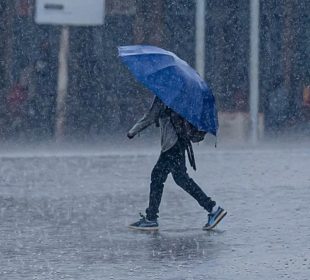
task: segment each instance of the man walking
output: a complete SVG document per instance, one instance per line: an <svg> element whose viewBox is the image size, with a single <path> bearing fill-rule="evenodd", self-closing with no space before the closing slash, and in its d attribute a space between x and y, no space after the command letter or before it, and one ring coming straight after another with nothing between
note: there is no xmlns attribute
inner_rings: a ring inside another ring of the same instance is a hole
<svg viewBox="0 0 310 280"><path fill-rule="evenodd" d="M138 133L154 123L159 123L161 134L161 153L157 162L152 171L151 178L149 201L149 205L146 211L146 216L142 215L140 220L130 225L129 228L143 230L158 230L159 227L157 219L165 181L170 173L171 173L175 182L188 193L208 212L208 222L202 229L209 230L215 227L224 217L227 213L223 208L219 207L213 212L216 202L206 195L200 187L189 176L187 172L185 156L186 144L177 133L174 125L171 119L170 109L156 96L150 109L129 131L127 137L131 139Z"/></svg>

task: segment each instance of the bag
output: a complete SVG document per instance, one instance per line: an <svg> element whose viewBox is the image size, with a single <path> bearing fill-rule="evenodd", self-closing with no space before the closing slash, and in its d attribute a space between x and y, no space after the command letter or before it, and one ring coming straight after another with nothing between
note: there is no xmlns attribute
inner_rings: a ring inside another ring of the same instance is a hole
<svg viewBox="0 0 310 280"><path fill-rule="evenodd" d="M171 121L174 127L179 138L185 140L185 141L189 141L193 143L198 143L204 140L205 137L207 133L199 130L193 125L181 116L170 109L168 109L168 114L170 115Z"/></svg>
<svg viewBox="0 0 310 280"><path fill-rule="evenodd" d="M198 143L204 140L204 138L206 134L206 132L200 131L193 125L181 116L172 110L171 109L167 109L167 113L170 117L171 122L181 143L184 145L187 152L189 161L194 170L196 171L196 167L195 158L192 146L192 143Z"/></svg>

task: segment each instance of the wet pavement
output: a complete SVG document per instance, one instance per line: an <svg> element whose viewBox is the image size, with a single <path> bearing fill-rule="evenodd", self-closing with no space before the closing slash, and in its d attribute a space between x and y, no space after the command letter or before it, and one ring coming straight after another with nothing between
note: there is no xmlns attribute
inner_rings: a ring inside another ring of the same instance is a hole
<svg viewBox="0 0 310 280"><path fill-rule="evenodd" d="M107 150L101 153L56 155L47 154L35 155L1 155L0 163L0 279L137 279L167 279L171 280L194 279L303 279L310 280L310 168L310 148L305 147L225 149L212 149L208 147L199 147L197 153L198 172L189 172L206 192L227 210L228 214L216 230L204 233L201 229L208 217L201 207L169 178L165 186L160 215L160 231L156 233L142 233L127 229L128 224L138 219L138 213L147 207L149 176L157 157L156 151L136 153L130 149L122 152Z"/></svg>

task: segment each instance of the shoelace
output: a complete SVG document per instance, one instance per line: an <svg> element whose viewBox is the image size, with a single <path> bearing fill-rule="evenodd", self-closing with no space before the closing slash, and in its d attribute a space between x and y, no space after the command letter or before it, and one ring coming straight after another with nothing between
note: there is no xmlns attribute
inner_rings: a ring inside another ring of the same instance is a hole
<svg viewBox="0 0 310 280"><path fill-rule="evenodd" d="M209 213L208 216L209 219L214 216L215 212L211 212L213 213Z"/></svg>
<svg viewBox="0 0 310 280"><path fill-rule="evenodd" d="M139 214L142 220L146 220L146 216L144 215L140 212Z"/></svg>

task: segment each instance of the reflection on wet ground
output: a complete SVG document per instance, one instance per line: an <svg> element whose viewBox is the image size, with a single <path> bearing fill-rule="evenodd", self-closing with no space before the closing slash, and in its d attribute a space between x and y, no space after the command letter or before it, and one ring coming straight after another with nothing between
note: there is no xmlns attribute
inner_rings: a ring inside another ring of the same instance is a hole
<svg viewBox="0 0 310 280"><path fill-rule="evenodd" d="M204 188L229 209L229 215L216 230L204 233L201 229L207 218L206 213L169 179L166 185L160 215L160 231L151 233L128 230L127 225L139 217L137 213L145 207L148 196L149 173L157 157L152 155L135 157L123 156L19 158L0 158L0 252L0 279L167 279L272 279L309 279L310 271L310 227L308 222L310 181L308 170L310 159L302 153L282 153L260 152L245 153L221 153L212 155L212 163L206 162L204 157L197 158L202 170L193 175L200 182L208 182Z"/></svg>

